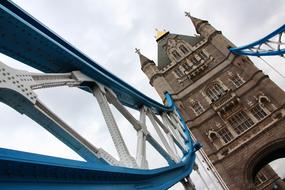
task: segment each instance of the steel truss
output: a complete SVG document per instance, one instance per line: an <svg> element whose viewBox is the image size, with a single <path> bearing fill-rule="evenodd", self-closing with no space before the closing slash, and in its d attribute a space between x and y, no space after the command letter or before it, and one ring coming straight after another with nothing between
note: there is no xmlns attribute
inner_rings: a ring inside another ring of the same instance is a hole
<svg viewBox="0 0 285 190"><path fill-rule="evenodd" d="M257 41L247 45L239 47L232 48L228 49L233 53L240 55L259 56L280 56L284 57L285 49L285 25L284 25L279 28L263 38Z"/></svg>
<svg viewBox="0 0 285 190"><path fill-rule="evenodd" d="M45 73L33 73L12 68L0 62L0 101L31 118L82 157L86 161L78 161L0 148L0 189L47 189L51 190L60 189L131 189L166 189L180 181L188 188L191 189L191 181L188 176L192 171L195 159L195 153L200 147L199 143L194 143L187 127L172 99L170 94L166 93L167 106L161 104L144 95L106 70L51 31L10 1L0 1L0 52L39 70ZM119 157L119 161L103 149L90 143L48 108L38 97L34 90L44 88L51 88L65 86L80 88L94 95L98 103ZM126 118L137 133L137 151L136 156L131 155L118 127L117 121L110 108L110 103ZM146 141L167 161L168 166L157 169L149 169L146 153ZM150 121L162 143L158 142L148 130L147 117ZM135 118L125 107L127 106L140 112L140 119Z"/></svg>

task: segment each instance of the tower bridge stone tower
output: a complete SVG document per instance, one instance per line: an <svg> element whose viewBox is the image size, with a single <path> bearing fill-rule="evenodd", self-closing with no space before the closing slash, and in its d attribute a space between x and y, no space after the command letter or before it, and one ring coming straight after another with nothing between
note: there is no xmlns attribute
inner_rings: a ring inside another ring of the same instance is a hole
<svg viewBox="0 0 285 190"><path fill-rule="evenodd" d="M223 34L206 21L191 16L190 14L186 14L192 22L198 35L190 36L174 34L164 31L158 32L156 39L158 46L158 59L156 64L145 56L139 53L142 71L147 75L151 84L163 100L166 91L171 93L176 103L180 108L188 126L197 140L203 144L205 152L227 185L232 190L259 189L272 189L273 185L281 189L285 189L281 180L268 164L272 161L285 156L285 93L266 75L254 65L248 57L233 55L227 48L235 46Z"/></svg>

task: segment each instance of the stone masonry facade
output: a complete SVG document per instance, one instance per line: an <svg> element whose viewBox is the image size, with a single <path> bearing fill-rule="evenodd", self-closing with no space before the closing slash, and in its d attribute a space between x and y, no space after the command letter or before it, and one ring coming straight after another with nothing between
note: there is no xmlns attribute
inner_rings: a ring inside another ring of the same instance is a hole
<svg viewBox="0 0 285 190"><path fill-rule="evenodd" d="M267 163L285 155L279 154L285 147L285 105L285 93L266 75L254 65L249 58L232 54L228 49L235 46L225 36L206 21L188 15L196 30L197 35L193 36L178 35L163 31L157 34L158 52L158 59L157 64L140 53L139 54L142 70L150 80L150 84L154 87L164 101L164 92L170 92L173 98L180 109L189 128L198 141L202 143L204 150L229 188L233 190L256 189L271 189L274 185L280 189L285 189L284 185L281 180Z"/></svg>

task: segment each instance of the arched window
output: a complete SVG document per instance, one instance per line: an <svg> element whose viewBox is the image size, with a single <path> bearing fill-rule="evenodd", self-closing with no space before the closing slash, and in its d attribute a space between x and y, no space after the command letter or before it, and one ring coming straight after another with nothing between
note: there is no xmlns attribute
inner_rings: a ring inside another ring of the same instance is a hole
<svg viewBox="0 0 285 190"><path fill-rule="evenodd" d="M186 54L190 51L183 45L180 45L179 48L184 54Z"/></svg>
<svg viewBox="0 0 285 190"><path fill-rule="evenodd" d="M224 93L225 95L225 92L223 88L217 83L215 83L213 84L206 89L206 95L210 98L212 102L218 100Z"/></svg>
<svg viewBox="0 0 285 190"><path fill-rule="evenodd" d="M258 102L260 106L261 106L263 110L269 114L269 113L274 111L276 109L275 105L271 103L270 99L266 96L264 95L262 95L258 97Z"/></svg>
<svg viewBox="0 0 285 190"><path fill-rule="evenodd" d="M266 117L267 115L267 114L264 110L260 105L259 103L257 104L250 110L254 117L259 121Z"/></svg>
<svg viewBox="0 0 285 190"><path fill-rule="evenodd" d="M231 80L235 87L237 88L241 86L244 82L244 81L239 74L235 74L237 75L233 75L228 79Z"/></svg>
<svg viewBox="0 0 285 190"><path fill-rule="evenodd" d="M181 68L178 68L174 70L174 72L178 78L180 78L184 76L184 73L179 69Z"/></svg>
<svg viewBox="0 0 285 190"><path fill-rule="evenodd" d="M221 129L218 131L218 133L223 140L225 144L229 142L234 138L232 134L228 129L228 128L225 127Z"/></svg>
<svg viewBox="0 0 285 190"><path fill-rule="evenodd" d="M177 58L177 60L181 58L181 55L175 50L173 50L172 52L172 56L173 55L176 60Z"/></svg>
<svg viewBox="0 0 285 190"><path fill-rule="evenodd" d="M192 101L191 104L191 106L193 110L196 115L197 116L204 112L204 108L202 106L199 101Z"/></svg>
<svg viewBox="0 0 285 190"><path fill-rule="evenodd" d="M184 71L188 71L191 70L191 66L186 62L182 64L182 67L186 70Z"/></svg>
<svg viewBox="0 0 285 190"><path fill-rule="evenodd" d="M254 123L251 119L244 111L241 111L239 112L230 118L229 117L228 121L231 126L235 131L238 135L240 134L252 126Z"/></svg>
<svg viewBox="0 0 285 190"><path fill-rule="evenodd" d="M195 65L198 65L199 63L199 62L195 56L194 56L190 58L191 62Z"/></svg>
<svg viewBox="0 0 285 190"><path fill-rule="evenodd" d="M221 141L220 135L216 132L212 130L209 130L208 133L208 137L215 147L218 149L223 146L222 142Z"/></svg>
<svg viewBox="0 0 285 190"><path fill-rule="evenodd" d="M201 58L201 59L205 60L209 57L202 51L198 52L198 54Z"/></svg>

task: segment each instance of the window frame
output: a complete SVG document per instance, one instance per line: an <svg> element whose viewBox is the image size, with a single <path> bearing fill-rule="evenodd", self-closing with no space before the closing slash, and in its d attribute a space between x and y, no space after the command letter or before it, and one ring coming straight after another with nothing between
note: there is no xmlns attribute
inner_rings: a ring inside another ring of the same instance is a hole
<svg viewBox="0 0 285 190"><path fill-rule="evenodd" d="M181 78L186 74L179 68L181 67L178 67L173 70L173 71L177 77L177 78Z"/></svg>
<svg viewBox="0 0 285 190"><path fill-rule="evenodd" d="M224 127L220 129L219 128L218 133L225 144L226 144L233 140L234 138L234 136L231 132L227 127Z"/></svg>
<svg viewBox="0 0 285 190"><path fill-rule="evenodd" d="M226 93L224 88L219 83L215 82L216 83L213 83L206 88L205 93L209 98L212 102L214 102L218 100L218 99Z"/></svg>
<svg viewBox="0 0 285 190"><path fill-rule="evenodd" d="M182 58L182 57L177 50L172 50L171 53L176 60L178 60Z"/></svg>
<svg viewBox="0 0 285 190"><path fill-rule="evenodd" d="M189 52L189 50L182 44L180 45L179 45L178 49L184 54L188 54Z"/></svg>
<svg viewBox="0 0 285 190"><path fill-rule="evenodd" d="M245 82L242 77L238 74L236 74L234 75L229 78L230 80L236 88L238 88L244 84Z"/></svg>
<svg viewBox="0 0 285 190"><path fill-rule="evenodd" d="M205 110L204 108L199 101L191 101L191 107L196 116L198 116L202 114Z"/></svg>
<svg viewBox="0 0 285 190"><path fill-rule="evenodd" d="M256 104L255 105L251 107L250 111L253 116L258 120L256 121L260 121L262 120L268 116L268 114L262 106L258 103Z"/></svg>
<svg viewBox="0 0 285 190"><path fill-rule="evenodd" d="M244 110L240 110L240 111L233 115L229 118L228 117L227 121L234 131L239 135L246 131L254 125L254 122L250 117Z"/></svg>

